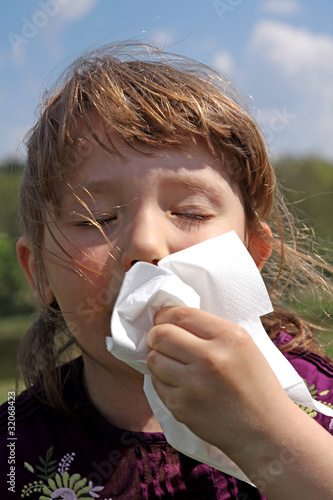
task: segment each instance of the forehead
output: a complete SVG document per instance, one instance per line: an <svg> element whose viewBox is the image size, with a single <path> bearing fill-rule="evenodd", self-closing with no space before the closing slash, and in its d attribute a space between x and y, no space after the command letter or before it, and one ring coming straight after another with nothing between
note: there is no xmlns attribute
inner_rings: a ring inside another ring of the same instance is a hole
<svg viewBox="0 0 333 500"><path fill-rule="evenodd" d="M110 187L114 191L121 188L124 183L134 186L139 183L143 174L148 172L161 178L165 187L170 186L174 189L180 189L183 185L195 192L209 189L215 190L217 181L231 182L228 175L229 167L227 157L218 157L208 146L202 138L188 137L184 138L184 147L175 149L161 144L161 148L152 148L134 141L129 144L124 141L112 131L106 129L102 121L97 114L90 113L89 126L81 120L77 123L75 161L71 168L67 178L69 189L65 189L62 199L66 192L89 198L110 191Z"/></svg>
<svg viewBox="0 0 333 500"><path fill-rule="evenodd" d="M86 157L77 163L70 176L69 183L74 190L83 189L97 194L106 190L111 183L116 188L125 182L128 185L140 184L142 175L161 180L166 187L171 185L175 188L185 184L194 191L199 191L203 189L206 183L213 182L212 189L214 186L214 182L219 178L227 180L227 171L221 163L209 151L203 144L193 144L187 150L163 149L155 150L137 151L124 144L117 145L122 157L115 154L110 154L97 144Z"/></svg>

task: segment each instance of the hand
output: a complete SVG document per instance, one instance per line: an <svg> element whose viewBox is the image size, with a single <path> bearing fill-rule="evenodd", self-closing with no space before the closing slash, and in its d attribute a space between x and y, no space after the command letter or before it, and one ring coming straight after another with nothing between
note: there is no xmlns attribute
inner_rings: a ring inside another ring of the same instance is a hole
<svg viewBox="0 0 333 500"><path fill-rule="evenodd" d="M333 460L333 437L315 421L290 400L264 357L248 333L236 324L200 310L183 307L163 308L155 317L155 325L148 333L147 342L151 350L147 361L157 393L176 419L183 423L198 436L219 448L233 460L270 500L311 500L315 498L330 498L333 490L333 476L330 471Z"/></svg>
<svg viewBox="0 0 333 500"><path fill-rule="evenodd" d="M159 396L177 420L183 423L201 438L221 448L231 459L244 451L246 447L252 449L262 437L262 429L269 431L275 411L279 412L286 405L293 404L285 393L268 363L248 333L238 325L201 310L184 307L163 308L156 316L154 321L155 325L148 334L147 342L151 350L147 362L152 375L153 384Z"/></svg>

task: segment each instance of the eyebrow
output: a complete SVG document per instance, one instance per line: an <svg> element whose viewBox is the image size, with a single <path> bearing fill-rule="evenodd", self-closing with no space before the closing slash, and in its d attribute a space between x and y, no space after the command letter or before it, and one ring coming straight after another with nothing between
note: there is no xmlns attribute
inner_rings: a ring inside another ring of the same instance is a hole
<svg viewBox="0 0 333 500"><path fill-rule="evenodd" d="M67 188L61 199L60 204L61 211L62 210L68 211L68 202L72 208L73 199L78 203L81 201L86 204L88 201L94 201L94 196L108 192L109 194L112 189L116 188L117 183L112 180L108 179L98 179L95 181L88 181L87 183L77 184L67 184Z"/></svg>
<svg viewBox="0 0 333 500"><path fill-rule="evenodd" d="M110 191L110 189L116 189L118 184L118 183L113 180L107 179L99 179L101 180L92 181L85 183L79 184L72 186L73 191L75 192L82 191L89 195L90 194L98 194L103 193L106 191Z"/></svg>
<svg viewBox="0 0 333 500"><path fill-rule="evenodd" d="M178 191L185 189L187 189L195 194L199 193L215 195L221 194L221 188L223 191L223 183L219 184L213 180L217 180L216 179L215 175L209 179L204 179L199 177L195 177L189 173L183 173L176 177L177 178L172 177L165 179L164 184L165 186L169 186ZM219 175L219 179L223 180L223 176Z"/></svg>

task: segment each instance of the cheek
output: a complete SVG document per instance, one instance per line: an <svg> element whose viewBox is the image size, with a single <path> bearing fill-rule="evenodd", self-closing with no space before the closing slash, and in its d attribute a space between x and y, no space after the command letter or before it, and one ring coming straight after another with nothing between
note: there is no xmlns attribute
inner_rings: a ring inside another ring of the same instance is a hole
<svg viewBox="0 0 333 500"><path fill-rule="evenodd" d="M235 231L241 241L245 244L246 240L246 221L244 211L241 205L237 203L230 208L227 213L223 214L219 221L218 228L219 234L223 234L231 231Z"/></svg>
<svg viewBox="0 0 333 500"><path fill-rule="evenodd" d="M72 274L70 279L67 272L66 284L62 287L59 279L55 284L55 295L67 325L73 335L83 347L90 347L91 335L97 340L99 338L103 339L110 333L110 321L113 308L123 280L123 274L114 269L111 277L93 275L88 278ZM102 345L104 346L104 339Z"/></svg>
<svg viewBox="0 0 333 500"><path fill-rule="evenodd" d="M239 215L238 219L236 220L234 225L234 229L236 233L243 243L246 245L247 236L246 221L245 216L243 210Z"/></svg>
<svg viewBox="0 0 333 500"><path fill-rule="evenodd" d="M230 229L233 229L244 244L246 243L246 236L247 232L246 227L246 217L244 207L241 199L239 195L235 197L234 202L229 213L230 217L230 225L233 227Z"/></svg>
<svg viewBox="0 0 333 500"><path fill-rule="evenodd" d="M96 247L92 250L78 251L68 250L60 254L45 262L45 266L48 278L49 284L63 312L68 311L69 315L74 316L77 310L82 311L86 305L87 309L92 302L108 305L112 302L112 305L119 291L123 279L124 273L120 271L117 263L114 258L110 256L109 248L106 246Z"/></svg>

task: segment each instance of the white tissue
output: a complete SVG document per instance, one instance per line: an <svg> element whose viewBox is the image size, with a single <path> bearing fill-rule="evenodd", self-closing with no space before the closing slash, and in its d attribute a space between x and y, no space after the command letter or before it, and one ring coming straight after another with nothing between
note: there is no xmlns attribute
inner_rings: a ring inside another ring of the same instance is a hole
<svg viewBox="0 0 333 500"><path fill-rule="evenodd" d="M177 450L191 457L245 481L250 481L239 468L222 451L198 438L183 424L177 422L158 396L152 384L146 360L149 349L146 343L146 336L153 324L153 316L164 306L182 305L196 307L237 323L247 330L268 361L284 389L291 399L326 415L333 416L333 410L313 399L300 376L268 337L260 321L260 316L267 314L273 310L266 288L259 272L252 258L234 231L233 231L203 242L162 259L157 266L142 262L137 263L127 272L114 308L111 320L112 337L106 337L107 349L116 357L145 374L144 381L144 390L150 405L160 423L167 440Z"/></svg>

